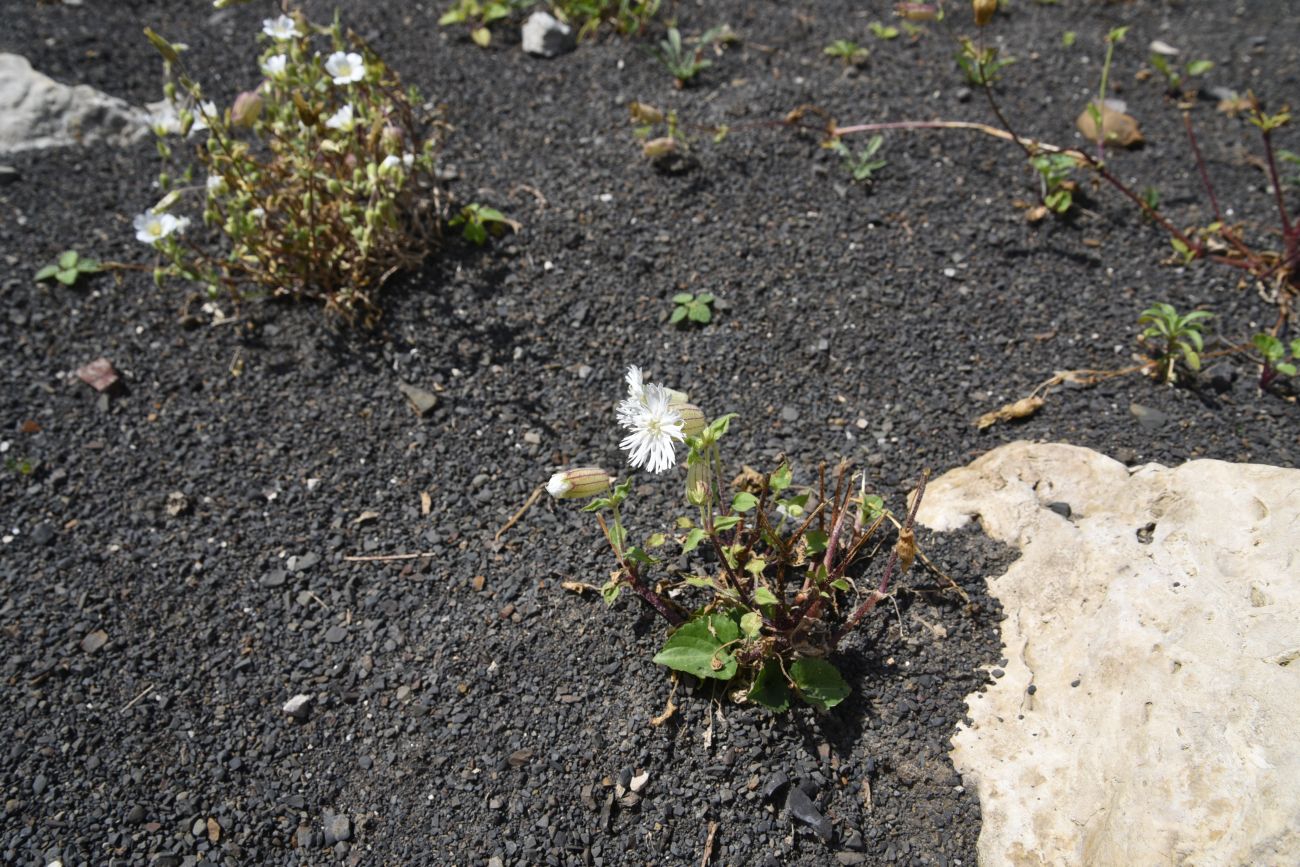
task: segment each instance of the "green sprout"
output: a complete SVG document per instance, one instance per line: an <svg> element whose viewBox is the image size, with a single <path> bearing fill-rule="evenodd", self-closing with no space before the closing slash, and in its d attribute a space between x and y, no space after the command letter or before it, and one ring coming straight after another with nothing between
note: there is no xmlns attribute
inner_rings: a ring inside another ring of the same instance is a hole
<svg viewBox="0 0 1300 867"><path fill-rule="evenodd" d="M686 292L674 294L672 300L675 306L670 318L670 324L678 324L684 322L698 323L702 325L710 322L712 317L711 306L715 300L715 296L708 292L703 292L698 295Z"/></svg>
<svg viewBox="0 0 1300 867"><path fill-rule="evenodd" d="M864 148L855 154L838 138L833 139L827 146L841 156L854 181L868 185L873 179L873 174L888 164L885 160L875 158L883 144L883 136L875 135L869 140Z"/></svg>
<svg viewBox="0 0 1300 867"><path fill-rule="evenodd" d="M827 46L823 51L825 55L838 58L848 67L859 65L867 59L870 53L868 49L850 40L840 39Z"/></svg>
<svg viewBox="0 0 1300 867"><path fill-rule="evenodd" d="M500 237L508 229L517 231L519 227L518 223L506 217L496 209L477 203L471 203L464 206L457 215L450 220L448 225L452 228L460 228L464 239L478 246L485 244L489 237Z"/></svg>
<svg viewBox="0 0 1300 867"><path fill-rule="evenodd" d="M103 266L97 261L89 258L82 258L76 250L68 250L60 254L56 261L40 269L35 275L35 281L45 281L52 278L65 285L72 286L84 275L97 273L103 270Z"/></svg>
<svg viewBox="0 0 1300 867"><path fill-rule="evenodd" d="M693 49L689 49L684 46L681 35L677 28L672 27L667 30L666 38L660 42L658 49L653 52L656 57L674 77L675 86L679 89L683 88L702 71L713 64L710 60L702 58L703 48L703 41Z"/></svg>
<svg viewBox="0 0 1300 867"><path fill-rule="evenodd" d="M1075 158L1065 153L1038 154L1030 160L1032 166L1040 175L1042 203L1051 211L1059 215L1065 215L1073 206L1073 193L1078 186L1071 178L1071 172L1077 165Z"/></svg>
<svg viewBox="0 0 1300 867"><path fill-rule="evenodd" d="M1171 383L1175 380L1174 367L1175 362L1180 355L1190 371L1197 372L1200 368L1200 354L1203 349L1202 329L1204 321L1212 317L1211 313L1204 311L1194 311L1183 316L1170 304L1161 302L1143 311L1137 324L1147 326L1140 336L1143 341L1155 341L1154 351L1158 377L1162 382Z"/></svg>
<svg viewBox="0 0 1300 867"><path fill-rule="evenodd" d="M1252 344L1264 356L1259 383L1261 390L1266 390L1279 376L1294 377L1297 372L1297 362L1300 358L1300 339L1292 340L1289 347L1280 339L1270 334L1261 332L1252 337Z"/></svg>
<svg viewBox="0 0 1300 867"><path fill-rule="evenodd" d="M969 84L979 87L988 87L998 80L1001 70L1014 63L1015 59L1010 57L999 59L997 47L978 45L968 38L963 37L960 41L961 49L956 56L956 60L966 77Z"/></svg>
<svg viewBox="0 0 1300 867"><path fill-rule="evenodd" d="M873 21L868 25L868 29L879 39L887 41L895 39L900 35L900 29L891 25L886 25L878 21Z"/></svg>
<svg viewBox="0 0 1300 867"><path fill-rule="evenodd" d="M1186 65L1181 67L1168 56L1158 51L1153 50L1148 58L1152 67L1163 76L1166 82L1168 92L1172 94L1179 92L1187 79L1203 75L1215 66L1212 61L1202 59L1190 61Z"/></svg>

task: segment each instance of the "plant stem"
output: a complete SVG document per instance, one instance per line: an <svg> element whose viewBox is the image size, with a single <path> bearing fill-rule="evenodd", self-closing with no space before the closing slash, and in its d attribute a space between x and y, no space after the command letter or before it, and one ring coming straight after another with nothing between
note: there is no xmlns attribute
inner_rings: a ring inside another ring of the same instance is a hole
<svg viewBox="0 0 1300 867"><path fill-rule="evenodd" d="M831 644L832 647L837 646L844 636L855 628L859 623L886 595L890 581L898 560L898 547L894 546L878 587L850 616L846 622L836 634ZM912 530L917 512L925 491L929 475L928 468L922 474L912 505L900 534Z"/></svg>
<svg viewBox="0 0 1300 867"><path fill-rule="evenodd" d="M1199 147L1194 131L1189 111L1183 111L1184 124L1189 143L1194 155L1198 171L1203 185L1212 204L1216 219L1220 224L1225 222L1213 186L1209 177L1206 164Z"/></svg>

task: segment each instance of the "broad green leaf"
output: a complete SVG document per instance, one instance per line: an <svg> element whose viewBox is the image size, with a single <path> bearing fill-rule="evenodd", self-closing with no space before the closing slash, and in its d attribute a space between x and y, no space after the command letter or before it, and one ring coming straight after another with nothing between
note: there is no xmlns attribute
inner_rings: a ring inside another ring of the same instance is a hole
<svg viewBox="0 0 1300 867"><path fill-rule="evenodd" d="M752 494L745 492L740 492L733 497L732 506L732 510L736 512L747 512L753 509L758 503L758 498Z"/></svg>
<svg viewBox="0 0 1300 867"><path fill-rule="evenodd" d="M618 524L612 524L608 529L610 542L617 550L622 550L626 539L626 530Z"/></svg>
<svg viewBox="0 0 1300 867"><path fill-rule="evenodd" d="M453 24L464 23L466 19L465 13L462 9L456 8L443 14L438 20L439 26L447 26Z"/></svg>
<svg viewBox="0 0 1300 867"><path fill-rule="evenodd" d="M1205 60L1197 60L1189 63L1186 68L1188 75L1193 76L1199 76L1210 70L1214 65L1213 61Z"/></svg>
<svg viewBox="0 0 1300 867"><path fill-rule="evenodd" d="M712 420L707 431L715 437L720 437L728 431L731 420L738 416L734 413L729 413Z"/></svg>
<svg viewBox="0 0 1300 867"><path fill-rule="evenodd" d="M695 300L702 304L710 304L715 300L715 296L711 293L707 292L703 292L698 295Z"/></svg>
<svg viewBox="0 0 1300 867"><path fill-rule="evenodd" d="M662 546L667 540L667 536L662 533L654 533L645 542L645 548L654 548Z"/></svg>
<svg viewBox="0 0 1300 867"><path fill-rule="evenodd" d="M75 283L80 273L74 268L72 269L60 270L55 276L56 280L65 285L71 286Z"/></svg>
<svg viewBox="0 0 1300 867"><path fill-rule="evenodd" d="M675 521L675 526L679 529L689 529L693 527L694 523L692 519L686 516L679 516Z"/></svg>
<svg viewBox="0 0 1300 867"><path fill-rule="evenodd" d="M687 317L688 313L687 307L683 306L675 307L670 317L670 324L675 324L679 323Z"/></svg>
<svg viewBox="0 0 1300 867"><path fill-rule="evenodd" d="M841 702L850 693L850 688L835 667L824 659L808 657L797 660L789 666L789 672L798 693L805 702L821 710L828 710Z"/></svg>
<svg viewBox="0 0 1300 867"><path fill-rule="evenodd" d="M778 494L790 486L792 479L792 472L788 464L782 464L777 470L772 473L770 481L770 487L773 492Z"/></svg>
<svg viewBox="0 0 1300 867"><path fill-rule="evenodd" d="M755 679L748 693L748 699L779 713L789 709L790 697L788 685L777 661L772 659L764 666Z"/></svg>
<svg viewBox="0 0 1300 867"><path fill-rule="evenodd" d="M759 605L775 605L778 601L775 595L767 587L759 587L755 589L754 596L755 603Z"/></svg>
<svg viewBox="0 0 1300 867"><path fill-rule="evenodd" d="M471 31L471 38L480 48L487 48L491 41L491 34L487 27L477 27Z"/></svg>
<svg viewBox="0 0 1300 867"><path fill-rule="evenodd" d="M695 300L695 296L690 293L683 292L675 294L672 298L673 304L685 305L690 303Z"/></svg>
<svg viewBox="0 0 1300 867"><path fill-rule="evenodd" d="M704 530L697 528L692 528L688 533L682 545L682 553L688 553L694 550L707 536Z"/></svg>
<svg viewBox="0 0 1300 867"><path fill-rule="evenodd" d="M747 639L753 639L759 636L761 630L762 620L761 616L758 612L750 611L741 616L740 623L740 631Z"/></svg>
<svg viewBox="0 0 1300 867"><path fill-rule="evenodd" d="M685 583L689 586L699 587L709 589L716 589L716 583L710 578L700 576L690 575L685 579Z"/></svg>
<svg viewBox="0 0 1300 867"><path fill-rule="evenodd" d="M767 563L765 559L761 557L751 557L745 567L745 571L752 575L757 576L762 574L766 567Z"/></svg>
<svg viewBox="0 0 1300 867"><path fill-rule="evenodd" d="M1275 365L1277 371L1287 376L1292 376L1296 375L1297 369L1295 365L1287 362L1281 362Z"/></svg>
<svg viewBox="0 0 1300 867"><path fill-rule="evenodd" d="M74 250L69 250L64 252L59 256L57 262L61 269L74 269L79 259L78 253Z"/></svg>
<svg viewBox="0 0 1300 867"><path fill-rule="evenodd" d="M83 273L94 273L102 270L99 260L80 258L76 266L77 270Z"/></svg>
<svg viewBox="0 0 1300 867"><path fill-rule="evenodd" d="M723 646L739 638L739 630L736 622L723 615L710 615L689 621L670 636L659 653L653 658L653 662L703 678L729 680L736 674L737 662Z"/></svg>
<svg viewBox="0 0 1300 867"><path fill-rule="evenodd" d="M486 229L481 223L470 220L464 224L463 233L463 237L477 246L481 246L487 241L488 235Z"/></svg>
<svg viewBox="0 0 1300 867"><path fill-rule="evenodd" d="M811 556L825 551L828 539L827 534L823 531L810 529L805 533L806 547L807 554Z"/></svg>
<svg viewBox="0 0 1300 867"><path fill-rule="evenodd" d="M688 314L691 320L701 324L706 324L710 322L711 318L710 308L704 304L696 302L688 305Z"/></svg>
<svg viewBox="0 0 1300 867"><path fill-rule="evenodd" d="M625 559L645 565L651 565L657 561L650 557L639 547L633 546L625 552Z"/></svg>
<svg viewBox="0 0 1300 867"><path fill-rule="evenodd" d="M718 531L730 529L737 525L741 519L739 516L732 515L715 518L714 529Z"/></svg>
<svg viewBox="0 0 1300 867"><path fill-rule="evenodd" d="M35 275L34 280L41 281L47 280L55 276L60 269L57 264L51 264L40 269Z"/></svg>

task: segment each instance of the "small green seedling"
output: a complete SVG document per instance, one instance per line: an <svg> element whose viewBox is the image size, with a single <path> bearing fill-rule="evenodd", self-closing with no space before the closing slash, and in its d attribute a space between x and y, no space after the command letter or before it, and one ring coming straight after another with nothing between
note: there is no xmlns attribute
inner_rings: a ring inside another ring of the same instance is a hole
<svg viewBox="0 0 1300 867"><path fill-rule="evenodd" d="M670 317L670 324L678 324L684 322L698 323L702 325L710 322L712 315L711 307L716 297L710 292L703 292L698 295L686 292L682 292L673 296L672 301L676 305Z"/></svg>
<svg viewBox="0 0 1300 867"><path fill-rule="evenodd" d="M35 275L35 281L45 281L52 278L65 285L70 286L74 285L83 275L97 273L104 269L98 261L87 258L82 258L76 250L69 250L62 253L55 262L40 269Z"/></svg>
<svg viewBox="0 0 1300 867"><path fill-rule="evenodd" d="M1069 48L1073 46L1077 39L1077 32L1068 30L1062 33L1061 41L1062 47Z"/></svg>
<svg viewBox="0 0 1300 867"><path fill-rule="evenodd" d="M1042 203L1050 210L1059 215L1065 215L1073 206L1073 192L1077 189L1077 185L1071 178L1071 172L1077 164L1074 158L1064 153L1040 154L1031 159L1031 164L1040 176Z"/></svg>
<svg viewBox="0 0 1300 867"><path fill-rule="evenodd" d="M967 37L960 40L961 49L956 56L956 60L966 77L969 84L978 87L989 87L998 80L1001 70L1015 62L1014 58L1009 57L999 59L997 47L978 45Z"/></svg>
<svg viewBox="0 0 1300 867"><path fill-rule="evenodd" d="M848 67L856 66L862 63L868 58L870 53L868 49L850 40L840 39L827 46L823 51L825 55L838 58Z"/></svg>
<svg viewBox="0 0 1300 867"><path fill-rule="evenodd" d="M508 17L513 13L532 5L533 0L489 0L485 2L478 0L458 0L453 6L439 18L438 25L445 26L464 24L470 26L470 37L477 45L483 48L488 47L491 41L490 25Z"/></svg>
<svg viewBox="0 0 1300 867"><path fill-rule="evenodd" d="M4 465L6 469L16 474L24 477L34 475L36 468L36 464L31 460L25 457L9 457L4 460Z"/></svg>
<svg viewBox="0 0 1300 867"><path fill-rule="evenodd" d="M1294 377L1297 373L1297 363L1300 359L1300 339L1292 340L1289 347L1280 339L1268 333L1257 333L1252 339L1252 344L1264 356L1259 383L1260 390L1265 390L1280 377Z"/></svg>
<svg viewBox="0 0 1300 867"><path fill-rule="evenodd" d="M517 231L520 225L497 210L478 203L470 203L463 207L459 213L449 221L450 228L461 228L463 238L479 246L485 244L490 236L499 238L507 229Z"/></svg>
<svg viewBox="0 0 1300 867"><path fill-rule="evenodd" d="M1193 60L1181 67L1171 57L1153 50L1148 58L1152 67L1163 76L1170 94L1175 94L1181 91L1187 79L1204 75L1214 66L1212 61L1202 59L1198 60Z"/></svg>
<svg viewBox="0 0 1300 867"><path fill-rule="evenodd" d="M1200 368L1200 354L1203 349L1202 329L1204 321L1212 317L1211 313L1204 311L1194 311L1184 316L1179 314L1171 304L1161 302L1142 312L1137 324L1147 326L1140 336L1143 341L1152 340L1157 341L1154 348L1158 377L1162 382L1171 383L1175 380L1174 367L1175 362L1180 355L1190 371L1197 372Z"/></svg>
<svg viewBox="0 0 1300 867"><path fill-rule="evenodd" d="M883 144L883 136L875 135L869 140L864 148L854 155L839 137L832 140L828 146L842 157L847 168L856 182L868 184L873 180L873 174L888 164L885 160L875 158Z"/></svg>
<svg viewBox="0 0 1300 867"><path fill-rule="evenodd" d="M887 41L895 39L900 35L900 30L896 27L884 24L878 21L873 21L867 26L871 33L879 39Z"/></svg>
<svg viewBox="0 0 1300 867"><path fill-rule="evenodd" d="M683 88L702 71L712 65L711 61L702 57L703 42L692 49L685 48L681 35L676 27L668 28L666 38L660 42L658 49L653 52L656 57L674 77L675 86L679 89Z"/></svg>

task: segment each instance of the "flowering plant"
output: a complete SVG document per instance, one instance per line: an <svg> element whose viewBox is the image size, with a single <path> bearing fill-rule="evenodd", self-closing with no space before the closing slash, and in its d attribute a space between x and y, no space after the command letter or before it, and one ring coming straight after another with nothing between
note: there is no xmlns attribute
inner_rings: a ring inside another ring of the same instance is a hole
<svg viewBox="0 0 1300 867"><path fill-rule="evenodd" d="M420 264L436 241L446 212L443 197L435 182L435 165L444 126L417 119L418 93L402 89L399 79L363 41L335 21L331 27L314 26L298 13L265 20L260 38L266 42L258 62L262 80L224 109L205 99L200 85L186 74L179 60L183 48L145 31L164 58L167 78L164 90L175 109L175 122L158 127L158 152L167 161L173 152L164 135L206 133L194 153L206 181L191 184L192 167L175 180L166 170L159 178L166 197L135 220L136 237L157 249L165 263L155 268L156 281L172 275L202 284L211 297L225 290L237 304L256 294L322 299L330 312L371 324L380 312L376 293L394 272ZM209 252L185 232L189 218L174 213L192 194L201 198L203 224L218 228L230 243L225 254ZM323 52L314 47L318 41L329 45Z"/></svg>
<svg viewBox="0 0 1300 867"><path fill-rule="evenodd" d="M646 384L635 366L627 374L628 395L617 407L618 422L628 432L621 443L631 466L659 474L677 466L679 446L685 449L685 498L693 514L676 517L670 532L654 532L635 545L623 521L622 506L632 492L632 478L618 482L598 468L582 467L555 473L546 488L557 499L590 498L584 510L594 513L619 566L600 592L611 604L626 587L674 628L653 661L702 679L725 681L733 697L783 711L794 696L823 711L841 702L850 690L827 656L885 598L894 572L909 569L917 552L911 523L925 487L924 475L906 519L900 523L842 462L829 476L823 463L815 487L796 487L790 464L783 460L766 475L747 467L728 482L719 447L735 416L729 414L710 420L686 395L657 384ZM889 523L898 529L896 540L881 568L874 539Z"/></svg>

